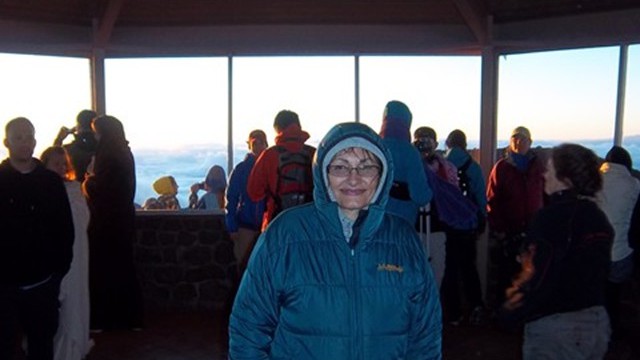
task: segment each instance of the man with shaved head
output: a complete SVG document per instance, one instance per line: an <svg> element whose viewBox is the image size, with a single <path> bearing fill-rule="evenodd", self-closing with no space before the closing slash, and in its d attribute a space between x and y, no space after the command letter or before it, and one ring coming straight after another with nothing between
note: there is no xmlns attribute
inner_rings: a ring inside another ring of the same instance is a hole
<svg viewBox="0 0 640 360"><path fill-rule="evenodd" d="M71 262L74 230L70 207L63 182L60 176L44 167L40 161L32 157L36 143L34 127L28 119L21 117L10 121L6 124L4 143L9 153L9 158L0 163L0 279L0 359L12 359L19 340L18 335L21 328L27 339L27 359L53 359L53 339L58 327L58 298L61 280L68 271Z"/></svg>

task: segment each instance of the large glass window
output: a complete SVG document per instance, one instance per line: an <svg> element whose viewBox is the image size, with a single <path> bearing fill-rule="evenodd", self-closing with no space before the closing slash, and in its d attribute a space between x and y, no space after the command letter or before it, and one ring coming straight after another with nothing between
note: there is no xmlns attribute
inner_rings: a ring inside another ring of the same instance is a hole
<svg viewBox="0 0 640 360"><path fill-rule="evenodd" d="M228 114L227 87L228 81L227 58L154 58L150 59L109 59L105 61L107 113L116 117L122 121L136 161L137 189L135 201L140 205L148 198L157 196L151 185L158 178L165 175L173 175L179 186L178 198L182 208L187 206L190 187L193 183L203 181L209 168L215 164L227 168L227 142Z"/></svg>
<svg viewBox="0 0 640 360"><path fill-rule="evenodd" d="M372 127L376 132L380 130L384 108L388 101L397 100L405 102L413 114L412 131L421 126L430 126L437 132L440 148L444 148L444 143L447 136L453 129L462 129L467 135L470 149L478 146L480 119L481 61L480 57L428 57L424 56L414 57L367 57L360 57L360 75L361 121Z"/></svg>
<svg viewBox="0 0 640 360"><path fill-rule="evenodd" d="M520 125L528 127L532 133L533 145L550 146L569 141L581 143L595 151L599 156L604 156L612 144L614 131L619 47L614 47L548 52L505 56L500 59L499 91L497 135L499 147L506 146L513 128Z"/></svg>
<svg viewBox="0 0 640 360"><path fill-rule="evenodd" d="M77 114L81 109L91 109L91 92L89 63L87 59L63 57L5 54L0 54L0 112L0 118L2 122L2 138L4 138L4 123L16 117L26 117L33 123L36 130L37 145L33 156L38 157L44 149L52 145L61 126L74 127ZM4 159L8 155L5 146L0 146L0 158Z"/></svg>
<svg viewBox="0 0 640 360"><path fill-rule="evenodd" d="M339 122L355 121L354 68L354 57L234 57L233 62L233 140L235 145L234 164L241 160L247 151L245 142L250 131L254 129L262 129L266 134L270 145L274 145L274 137L273 122L276 114L281 110L286 109L296 112L299 116L302 129L311 134L307 143L316 146L331 127Z"/></svg>
<svg viewBox="0 0 640 360"><path fill-rule="evenodd" d="M623 145L631 154L635 169L640 168L640 45L629 46L627 70L627 83L625 103L625 109L623 131Z"/></svg>

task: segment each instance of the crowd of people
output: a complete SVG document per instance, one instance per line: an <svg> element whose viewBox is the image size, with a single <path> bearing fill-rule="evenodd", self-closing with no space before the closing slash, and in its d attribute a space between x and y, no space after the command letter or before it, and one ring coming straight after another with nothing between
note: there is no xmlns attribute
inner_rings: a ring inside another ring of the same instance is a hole
<svg viewBox="0 0 640 360"><path fill-rule="evenodd" d="M481 324L491 318L508 328L523 327L523 358L587 359L604 357L611 339L620 331L620 295L622 285L631 278L639 257L633 252L640 244L640 181L632 176L633 164L627 150L615 145L603 160L581 145L565 143L550 149L533 149L531 132L521 125L512 131L508 147L486 176L467 148L466 134L458 128L447 135L445 151L439 150L436 130L422 125L411 134L413 116L407 104L394 100L385 104L379 133L362 123L337 123L315 148L306 143L309 137L295 112L283 109L274 117L275 142L270 147L265 132L257 128L247 135L248 154L227 176L222 166L213 165L202 182L191 185L188 209L225 209L225 221L237 263L237 288L229 318L229 358L408 358L441 359L442 325ZM29 359L84 359L92 347L90 332L119 329L140 330L143 325L143 305L133 259L135 228L135 162L120 120L84 109L73 128L62 127L53 145L34 159L35 128L27 118L16 118L6 123L4 143L10 155L0 166L0 314L0 359L10 359L18 347L22 328ZM181 210L175 177L165 174L151 184L159 196L145 201L143 209ZM476 260L478 238L488 235L494 284L483 297ZM436 266L438 256L442 257L443 267ZM62 144L70 134L74 140Z"/></svg>

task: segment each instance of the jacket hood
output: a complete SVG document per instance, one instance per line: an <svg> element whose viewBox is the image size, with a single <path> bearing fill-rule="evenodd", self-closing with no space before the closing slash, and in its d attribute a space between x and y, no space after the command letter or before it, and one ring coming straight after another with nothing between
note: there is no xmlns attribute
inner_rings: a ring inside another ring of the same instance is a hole
<svg viewBox="0 0 640 360"><path fill-rule="evenodd" d="M304 142L309 139L310 135L305 131L301 129L300 125L296 124L291 124L275 136L275 144L287 147L290 150L294 151L298 151L304 146Z"/></svg>
<svg viewBox="0 0 640 360"><path fill-rule="evenodd" d="M389 151L378 134L366 125L359 123L342 123L335 126L327 133L318 146L313 163L314 199L316 206L321 209L331 206L337 207L333 196L328 187L327 166L337 152L348 147L361 147L368 150L381 159L382 169L377 191L369 208L385 208L393 178L393 166L392 157Z"/></svg>

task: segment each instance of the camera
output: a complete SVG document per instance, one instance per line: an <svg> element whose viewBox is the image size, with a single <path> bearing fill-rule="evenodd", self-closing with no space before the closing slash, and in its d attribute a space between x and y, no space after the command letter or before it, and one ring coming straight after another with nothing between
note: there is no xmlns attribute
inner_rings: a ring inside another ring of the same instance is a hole
<svg viewBox="0 0 640 360"><path fill-rule="evenodd" d="M75 126L71 127L66 127L62 126L63 130L65 131L67 135L74 134L76 133L77 128Z"/></svg>

